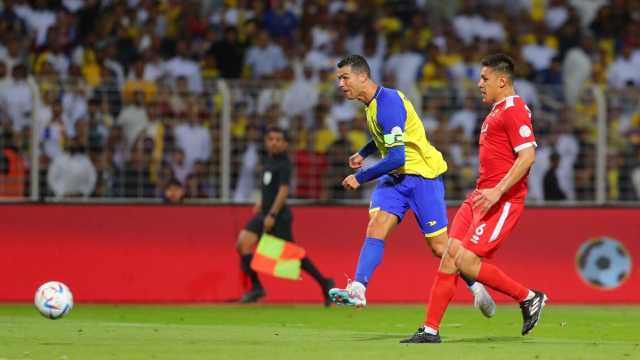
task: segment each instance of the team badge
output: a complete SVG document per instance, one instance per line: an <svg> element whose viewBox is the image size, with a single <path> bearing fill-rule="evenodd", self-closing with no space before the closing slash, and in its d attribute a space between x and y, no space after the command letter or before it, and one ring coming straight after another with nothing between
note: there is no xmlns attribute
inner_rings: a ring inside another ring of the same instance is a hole
<svg viewBox="0 0 640 360"><path fill-rule="evenodd" d="M530 128L526 125L522 125L519 129L519 133L521 137L526 138L530 136L531 136L532 132Z"/></svg>
<svg viewBox="0 0 640 360"><path fill-rule="evenodd" d="M272 173L270 171L266 171L263 176L263 184L265 185L269 185L272 179Z"/></svg>

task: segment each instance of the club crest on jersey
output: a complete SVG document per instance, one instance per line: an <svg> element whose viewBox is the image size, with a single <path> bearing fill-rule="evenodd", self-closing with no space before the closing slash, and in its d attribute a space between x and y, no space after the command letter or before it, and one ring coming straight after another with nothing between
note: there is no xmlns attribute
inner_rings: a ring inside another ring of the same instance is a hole
<svg viewBox="0 0 640 360"><path fill-rule="evenodd" d="M272 173L270 171L266 171L263 175L263 184L265 185L269 185L272 179Z"/></svg>
<svg viewBox="0 0 640 360"><path fill-rule="evenodd" d="M530 136L531 136L532 132L530 128L526 125L522 125L519 129L519 133L521 137L526 138Z"/></svg>

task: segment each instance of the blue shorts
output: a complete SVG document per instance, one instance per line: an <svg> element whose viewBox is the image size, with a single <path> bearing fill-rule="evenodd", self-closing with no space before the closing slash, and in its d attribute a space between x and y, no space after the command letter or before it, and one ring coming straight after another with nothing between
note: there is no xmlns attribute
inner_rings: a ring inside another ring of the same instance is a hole
<svg viewBox="0 0 640 360"><path fill-rule="evenodd" d="M445 192L442 177L430 179L415 175L385 175L379 179L376 187L373 192L369 212L383 210L397 216L401 222L407 210L411 208L422 231L426 237L434 237L446 231L448 223L445 200Z"/></svg>

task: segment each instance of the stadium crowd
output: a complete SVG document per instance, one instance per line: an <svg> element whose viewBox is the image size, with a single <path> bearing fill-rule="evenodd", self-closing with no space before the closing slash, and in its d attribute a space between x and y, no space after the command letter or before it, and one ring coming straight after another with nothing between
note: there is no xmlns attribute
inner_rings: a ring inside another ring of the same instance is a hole
<svg viewBox="0 0 640 360"><path fill-rule="evenodd" d="M217 0L205 1L151 0L3 0L0 15L0 197L21 197L28 194L31 140L34 131L40 151L40 196L126 197L131 198L216 198L220 195L221 119L224 103L217 81L224 79L230 88L232 199L241 203L253 200L262 150L262 131L275 123L290 131L291 157L296 169L292 197L323 200L363 198L362 192L345 192L339 182L348 172L346 157L368 141L364 113L356 104L343 101L336 92L334 71L337 59L349 53L364 54L371 65L373 80L404 91L423 118L429 139L443 152L450 166L446 178L447 199L462 199L474 185L478 129L488 109L480 103L477 88L481 56L498 51L509 53L518 62L516 88L532 110L539 148L530 179L530 200L594 200L595 173L598 105L594 84L604 90L607 113L607 200L640 200L640 70L640 2L629 0L472 0L456 1L362 0L286 1Z"/></svg>

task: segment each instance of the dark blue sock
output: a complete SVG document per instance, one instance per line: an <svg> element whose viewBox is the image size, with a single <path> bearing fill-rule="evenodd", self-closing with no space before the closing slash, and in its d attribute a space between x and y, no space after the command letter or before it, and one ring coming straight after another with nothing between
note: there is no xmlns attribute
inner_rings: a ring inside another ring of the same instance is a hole
<svg viewBox="0 0 640 360"><path fill-rule="evenodd" d="M367 238L364 242L360 253L355 276L355 280L366 286L370 280L377 266L378 266L382 259L384 251L384 241L376 238Z"/></svg>

